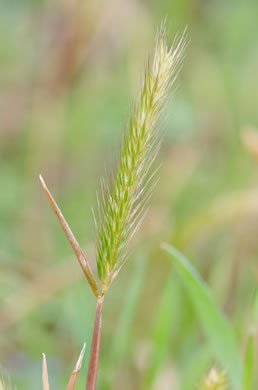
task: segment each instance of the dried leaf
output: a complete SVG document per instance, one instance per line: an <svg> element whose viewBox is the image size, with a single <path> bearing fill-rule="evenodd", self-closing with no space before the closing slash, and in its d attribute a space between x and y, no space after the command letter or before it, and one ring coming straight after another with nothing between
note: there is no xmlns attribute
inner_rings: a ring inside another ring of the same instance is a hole
<svg viewBox="0 0 258 390"><path fill-rule="evenodd" d="M42 373L43 389L44 390L50 390L50 388L48 378L48 374L46 358L45 354L43 352L43 356Z"/></svg>
<svg viewBox="0 0 258 390"><path fill-rule="evenodd" d="M85 351L86 345L86 343L84 343L83 347L77 362L75 367L70 378L67 388L67 390L74 390L76 384L77 378L79 374L81 367Z"/></svg>

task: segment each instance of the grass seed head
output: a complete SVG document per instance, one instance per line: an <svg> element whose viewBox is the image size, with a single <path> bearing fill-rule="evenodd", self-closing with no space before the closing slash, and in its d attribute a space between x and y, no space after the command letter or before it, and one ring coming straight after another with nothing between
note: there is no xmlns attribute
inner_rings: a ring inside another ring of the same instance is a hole
<svg viewBox="0 0 258 390"><path fill-rule="evenodd" d="M208 376L204 381L203 386L202 384L201 390L225 390L228 388L227 385L227 380L225 374L226 373L220 372L215 368L212 368Z"/></svg>
<svg viewBox="0 0 258 390"><path fill-rule="evenodd" d="M109 188L104 181L101 187L101 199L98 199L99 216L100 220L97 229L97 242L96 257L99 277L102 285L102 294L105 294L126 259L128 246L133 236L138 229L145 214L145 205L151 192L153 175L148 174L158 152L160 144L160 137L159 126L164 113L164 107L178 74L182 60L186 42L184 33L181 38L176 38L169 49L166 42L165 23L163 23L157 35L155 48L153 54L149 59L146 68L140 95L133 109L122 144L116 177Z"/></svg>

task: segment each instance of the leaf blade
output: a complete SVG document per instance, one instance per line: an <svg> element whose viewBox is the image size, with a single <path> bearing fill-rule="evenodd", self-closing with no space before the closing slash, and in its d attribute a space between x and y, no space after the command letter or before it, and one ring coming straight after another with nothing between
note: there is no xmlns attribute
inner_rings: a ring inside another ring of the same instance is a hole
<svg viewBox="0 0 258 390"><path fill-rule="evenodd" d="M43 386L43 390L50 390L48 375L47 363L45 354L43 352L43 356L42 371L42 378Z"/></svg>
<svg viewBox="0 0 258 390"><path fill-rule="evenodd" d="M180 276L192 302L194 308L198 316L204 331L215 356L220 363L228 372L231 381L234 387L239 388L242 382L242 367L240 361L238 349L233 330L222 312L219 308L211 291L193 266L186 257L175 248L168 244L163 244L162 248L164 249L169 256L173 259Z"/></svg>
<svg viewBox="0 0 258 390"><path fill-rule="evenodd" d="M258 325L258 288L257 288L254 295L253 305L252 306L251 319L248 331L248 338L244 362L244 369L243 390L252 390L254 385L255 377L255 340L256 332Z"/></svg>
<svg viewBox="0 0 258 390"><path fill-rule="evenodd" d="M39 178L43 188L46 194L50 204L54 211L65 234L69 242L72 247L75 254L84 273L93 292L97 299L99 298L99 290L93 273L85 255L75 237L73 233L63 215L54 198L47 186L41 174Z"/></svg>
<svg viewBox="0 0 258 390"><path fill-rule="evenodd" d="M67 390L74 390L79 373L80 372L83 359L85 353L86 343L84 343L83 347L80 354L76 364L69 381L67 388Z"/></svg>

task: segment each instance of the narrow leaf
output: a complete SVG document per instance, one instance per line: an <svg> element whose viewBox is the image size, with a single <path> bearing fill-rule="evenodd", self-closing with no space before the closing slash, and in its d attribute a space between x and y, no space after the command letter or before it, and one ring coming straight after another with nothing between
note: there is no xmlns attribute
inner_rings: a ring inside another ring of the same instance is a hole
<svg viewBox="0 0 258 390"><path fill-rule="evenodd" d="M144 382L144 389L149 390L155 387L155 382L161 371L166 360L170 346L173 341L172 336L175 332L175 327L177 324L177 314L181 303L180 294L180 286L173 276L169 276L164 289L162 293L159 305L154 316L154 325L153 323L151 338L153 347L148 369L146 372L146 376ZM173 303L171 300L171 296L173 296Z"/></svg>
<svg viewBox="0 0 258 390"><path fill-rule="evenodd" d="M199 390L195 384L200 383L200 378L203 378L206 373L212 365L213 361L211 357L211 352L210 348L206 345L202 345L199 349L190 355L187 360L186 364L183 368L183 371L181 377L181 383L180 390L188 390L190 389Z"/></svg>
<svg viewBox="0 0 258 390"><path fill-rule="evenodd" d="M70 378L67 388L67 390L74 390L76 384L77 378L79 374L81 367L85 351L86 345L86 343L84 343L83 347L77 362L75 367Z"/></svg>
<svg viewBox="0 0 258 390"><path fill-rule="evenodd" d="M114 335L113 346L111 352L111 360L113 364L117 364L125 359L128 351L128 349L131 344L132 327L134 318L139 302L139 297L142 290L143 286L144 277L146 273L146 267L147 263L146 259L142 253L141 258L140 257L136 259L134 271L132 274L132 279L130 280L129 287L127 291L121 311L120 320L117 330Z"/></svg>
<svg viewBox="0 0 258 390"><path fill-rule="evenodd" d="M43 356L42 373L43 389L44 390L50 390L50 388L48 378L48 372L46 358L45 354L43 352Z"/></svg>
<svg viewBox="0 0 258 390"><path fill-rule="evenodd" d="M71 245L85 275L95 296L98 298L99 294L98 287L91 269L86 257L81 248L70 228L62 213L54 199L45 182L41 174L39 177L43 188L54 211Z"/></svg>
<svg viewBox="0 0 258 390"><path fill-rule="evenodd" d="M237 389L241 386L242 380L242 369L239 357L238 347L237 346L234 333L232 328L219 308L212 293L209 288L187 258L175 248L168 244L163 244L163 248L173 259L182 281L200 321L212 349L218 361L228 374L232 384Z"/></svg>
<svg viewBox="0 0 258 390"><path fill-rule="evenodd" d="M248 338L245 356L244 367L244 377L243 390L252 390L254 385L255 373L255 338L258 325L258 287L255 293L254 300L252 308L251 319L248 331Z"/></svg>

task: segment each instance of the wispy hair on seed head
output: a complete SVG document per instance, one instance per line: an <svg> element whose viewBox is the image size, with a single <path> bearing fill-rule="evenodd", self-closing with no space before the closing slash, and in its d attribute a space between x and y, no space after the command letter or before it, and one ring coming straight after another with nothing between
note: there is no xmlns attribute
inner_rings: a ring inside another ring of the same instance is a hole
<svg viewBox="0 0 258 390"><path fill-rule="evenodd" d="M154 174L149 173L159 150L161 141L160 130L160 124L164 114L164 108L178 75L182 61L186 44L185 33L180 37L176 37L170 49L168 49L166 41L166 27L164 21L157 34L155 47L152 55L147 62L140 95L134 106L122 143L116 177L112 179L109 187L103 179L101 183L101 192L97 199L98 205L99 223L97 227L96 257L99 277L102 285L102 294L105 294L127 257L129 243L140 225L145 215L146 205L152 191Z"/></svg>

